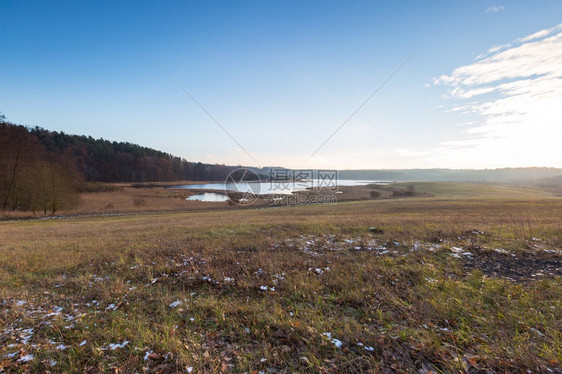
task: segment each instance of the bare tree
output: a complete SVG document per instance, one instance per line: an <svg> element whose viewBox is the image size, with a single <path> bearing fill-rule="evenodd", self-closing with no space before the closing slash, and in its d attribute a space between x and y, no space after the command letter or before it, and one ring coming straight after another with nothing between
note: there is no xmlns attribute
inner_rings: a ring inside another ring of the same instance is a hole
<svg viewBox="0 0 562 374"><path fill-rule="evenodd" d="M3 210L7 210L10 206L13 209L18 208L19 198L19 185L26 170L34 163L42 149L36 137L30 134L25 127L12 125L6 122L0 122L0 203Z"/></svg>
<svg viewBox="0 0 562 374"><path fill-rule="evenodd" d="M38 210L42 210L45 216L47 213L54 214L62 209L69 208L75 205L78 201L74 180L71 173L61 165L54 162L43 161L36 163L28 176L26 189L30 207L33 211Z"/></svg>

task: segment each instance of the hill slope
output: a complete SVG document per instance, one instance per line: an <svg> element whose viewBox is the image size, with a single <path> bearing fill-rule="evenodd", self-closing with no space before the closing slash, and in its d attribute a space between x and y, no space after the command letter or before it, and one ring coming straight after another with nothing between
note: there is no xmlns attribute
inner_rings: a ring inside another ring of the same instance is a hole
<svg viewBox="0 0 562 374"><path fill-rule="evenodd" d="M4 145L1 154L4 164L8 164L12 167L19 154L25 158L35 158L39 156L57 160L74 169L88 181L115 182L138 182L188 180L224 180L229 173L235 168L223 165L215 165L191 162L164 152L126 142L118 142L101 139L95 139L90 136L69 135L62 132L50 131L39 127L31 128L16 125L6 122L0 122L0 144Z"/></svg>

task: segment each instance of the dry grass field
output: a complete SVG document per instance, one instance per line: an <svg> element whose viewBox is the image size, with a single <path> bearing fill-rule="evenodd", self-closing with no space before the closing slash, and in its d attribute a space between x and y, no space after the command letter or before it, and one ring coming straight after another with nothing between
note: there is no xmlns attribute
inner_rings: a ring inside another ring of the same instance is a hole
<svg viewBox="0 0 562 374"><path fill-rule="evenodd" d="M218 204L195 201L187 201L186 198L194 193L188 190L172 189L163 187L145 188L135 188L128 186L124 186L118 190L105 192L85 193L80 193L80 205L65 213L72 214L93 214L135 212L161 212L185 210L189 210L210 209L224 206L226 204Z"/></svg>
<svg viewBox="0 0 562 374"><path fill-rule="evenodd" d="M368 200L335 204L247 209L208 209L195 211L0 222L0 372L22 372L213 373L217 372L280 373L414 372L419 373L560 372L562 360L562 199L546 192L525 189L455 184L416 184L415 189L434 196L419 198ZM130 211L146 212L152 204L142 189L135 191L147 203ZM112 191L116 200L129 191Z"/></svg>
<svg viewBox="0 0 562 374"><path fill-rule="evenodd" d="M112 184L100 183L87 186L92 191L84 191L79 193L77 198L78 204L70 208L62 209L56 213L57 216L78 215L104 215L128 213L165 212L173 211L204 210L229 207L223 203L207 203L196 201L187 201L186 197L198 193L192 190L172 189L167 186L146 184L142 188L129 184ZM17 211L0 212L0 219L18 219L39 218L43 217L43 212Z"/></svg>
<svg viewBox="0 0 562 374"><path fill-rule="evenodd" d="M132 184L128 183L87 183L84 190L77 195L77 205L70 208L64 208L56 212L56 216L114 215L136 213L174 212L225 209L232 209L233 205L222 202L215 203L186 200L189 196L206 192L225 193L221 190L201 190L169 188L180 185L206 183L208 182L179 181L181 182ZM442 198L474 197L479 198L505 197L534 199L533 198L561 197L558 192L547 188L540 190L536 189L463 183L440 183L416 182L414 183L398 183L380 186L372 185L342 186L338 188L338 193L331 189L318 191L299 191L295 193L305 197L315 195L334 196L338 202L343 202L365 200L374 200L370 192L377 191L381 196L375 199L394 199L393 191L406 191L413 186L418 197L438 196ZM27 219L44 218L43 212L19 211L8 211L0 212L0 219ZM271 205L267 200L268 195L263 197L251 205L255 207L266 207Z"/></svg>

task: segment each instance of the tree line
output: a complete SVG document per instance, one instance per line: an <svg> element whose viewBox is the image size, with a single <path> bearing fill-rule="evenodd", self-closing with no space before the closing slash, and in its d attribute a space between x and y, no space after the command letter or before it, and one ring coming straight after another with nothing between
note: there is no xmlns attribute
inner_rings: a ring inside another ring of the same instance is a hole
<svg viewBox="0 0 562 374"><path fill-rule="evenodd" d="M48 153L62 155L73 162L75 168L87 181L98 182L163 182L183 180L210 181L223 181L235 167L223 165L216 165L191 162L164 152L126 142L118 142L101 139L95 139L90 136L69 135L62 132L51 131L36 127L28 129L31 135L35 136L46 149Z"/></svg>
<svg viewBox="0 0 562 374"><path fill-rule="evenodd" d="M4 116L0 114L0 205L3 210L25 210L53 214L62 209L76 204L77 194L84 182L165 182L183 180L214 181L223 181L236 166L216 165L191 162L164 152L126 142L118 142L84 136L70 135L63 132L51 131L38 127L31 128L8 122Z"/></svg>
<svg viewBox="0 0 562 374"><path fill-rule="evenodd" d="M0 126L0 203L3 210L21 210L42 211L45 215L49 212L53 214L62 208L73 205L76 201L76 190L80 179L72 165L68 161L56 154L49 154L37 138L22 126L17 126L1 121Z"/></svg>

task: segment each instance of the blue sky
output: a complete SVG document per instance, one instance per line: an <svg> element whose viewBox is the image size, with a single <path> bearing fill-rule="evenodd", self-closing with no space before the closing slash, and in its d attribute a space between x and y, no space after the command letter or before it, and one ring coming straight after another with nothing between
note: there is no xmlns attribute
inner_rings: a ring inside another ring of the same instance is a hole
<svg viewBox="0 0 562 374"><path fill-rule="evenodd" d="M562 152L554 139L562 125L562 114L555 103L562 102L559 52L562 16L562 1L521 2L467 1L428 2L408 1L288 1L74 2L0 1L0 44L3 53L0 62L0 110L13 122L55 130L141 144L172 153L193 161L260 166L272 165L300 168L400 168L417 167L484 168L514 166L562 166ZM408 63L309 161L309 157L401 63L412 55ZM251 155L252 159L188 97L152 59L156 59ZM515 118L513 114L522 107L529 107ZM495 74L490 80L475 79L485 75ZM522 39L543 30L536 38ZM522 93L520 87L537 88ZM549 113L546 122L539 113ZM533 65L542 68L531 72Z"/></svg>

